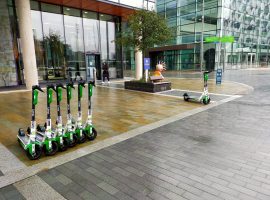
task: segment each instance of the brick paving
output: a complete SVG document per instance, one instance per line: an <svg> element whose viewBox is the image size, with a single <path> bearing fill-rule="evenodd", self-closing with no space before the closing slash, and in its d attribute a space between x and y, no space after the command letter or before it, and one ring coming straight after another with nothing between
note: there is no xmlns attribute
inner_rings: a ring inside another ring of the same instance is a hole
<svg viewBox="0 0 270 200"><path fill-rule="evenodd" d="M42 172L39 176L67 199L84 199L88 193L96 199L166 199L174 200L187 199L191 200L200 199L270 199L270 164L269 103L265 105L265 100L259 101L257 94L266 97L270 90L255 90L254 93L179 121L161 127L136 137L101 150L58 167L47 172ZM65 176L67 180L72 181L67 186L59 187L60 182L54 179L53 173ZM270 84L261 80L263 84ZM265 85L260 87L267 88Z"/></svg>
<svg viewBox="0 0 270 200"><path fill-rule="evenodd" d="M270 82L270 71L235 71L227 72L226 76L231 80L241 79L241 82L254 86L254 92L238 99L150 131L143 134L92 153L51 169L40 172L38 176L66 199L85 199L114 200L118 199L137 200L157 200L161 199L172 200L194 200L199 199L212 200L263 200L270 199L270 114ZM10 190L19 195L13 186L8 186L6 190ZM5 196L5 187L0 190L1 197ZM240 77L237 73L243 73Z"/></svg>

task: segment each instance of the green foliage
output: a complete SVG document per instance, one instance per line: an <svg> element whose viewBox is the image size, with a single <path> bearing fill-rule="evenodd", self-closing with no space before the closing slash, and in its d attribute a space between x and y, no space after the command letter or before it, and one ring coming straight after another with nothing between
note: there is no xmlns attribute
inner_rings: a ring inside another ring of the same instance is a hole
<svg viewBox="0 0 270 200"><path fill-rule="evenodd" d="M157 13L153 11L142 10L138 10L133 14L128 17L128 30L122 33L122 36L115 41L122 45L127 47L131 47L135 48L136 47L143 52L147 49L153 47L156 45L161 45L165 43L170 40L172 35L171 31L168 27L164 18L160 17Z"/></svg>

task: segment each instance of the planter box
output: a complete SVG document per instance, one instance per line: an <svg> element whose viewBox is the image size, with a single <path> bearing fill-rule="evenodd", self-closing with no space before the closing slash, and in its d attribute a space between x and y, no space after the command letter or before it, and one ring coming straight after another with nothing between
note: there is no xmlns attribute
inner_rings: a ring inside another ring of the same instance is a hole
<svg viewBox="0 0 270 200"><path fill-rule="evenodd" d="M153 83L149 82L145 83L146 82L132 81L127 81L123 84L125 85L125 89L136 90L141 91L154 93L156 92L160 92L168 90L171 90L171 82L163 82Z"/></svg>

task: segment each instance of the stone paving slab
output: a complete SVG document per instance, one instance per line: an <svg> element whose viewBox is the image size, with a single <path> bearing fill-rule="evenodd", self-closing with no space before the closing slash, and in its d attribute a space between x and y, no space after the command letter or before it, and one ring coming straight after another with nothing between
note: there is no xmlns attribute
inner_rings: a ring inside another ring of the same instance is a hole
<svg viewBox="0 0 270 200"><path fill-rule="evenodd" d="M198 114L184 118L180 120L158 128L90 154L51 169L42 171L38 175L46 185L53 189L60 195L68 199L150 199L191 199L269 199L269 191L270 186L269 175L269 138L268 108L266 104L259 102L255 102L256 98L250 96L216 107L215 107ZM10 185L7 190L17 194L16 199L24 198L14 186ZM24 182L30 185L35 182L31 178ZM0 191L1 198L6 192L3 187ZM24 181L19 181L16 186L20 185ZM262 125L257 126L258 122Z"/></svg>
<svg viewBox="0 0 270 200"><path fill-rule="evenodd" d="M3 200L23 200L25 199L21 194L16 188L15 186L11 185L7 186L3 188L0 188L0 199Z"/></svg>
<svg viewBox="0 0 270 200"><path fill-rule="evenodd" d="M79 145L65 152L59 152L54 156L65 154L83 147L126 132L137 128L166 118L175 115L200 107L202 105L191 105L187 103L180 103L174 99L176 98L161 96L155 96L151 94L141 93L102 87L97 87L94 89L93 102L93 122L98 132L98 136L95 141ZM16 138L18 129L19 127L26 128L30 125L31 109L31 92L16 92L18 93L0 94L0 124L1 130L0 137L0 141L3 145L26 165L31 165L48 160L52 157L42 156L40 160L36 161L31 161L26 157L25 153L19 145ZM45 120L46 116L46 95L40 93L39 98L39 104L36 110L36 118L38 124L43 124ZM71 109L74 117L76 118L77 108L76 90L74 93ZM64 123L66 120L66 96L64 92L61 110ZM82 102L83 120L86 120L87 104L87 99L84 94ZM52 114L52 122L56 122L56 102L54 101L51 106ZM88 89L85 89L85 95ZM9 99L13 99L13 101L9 101Z"/></svg>
<svg viewBox="0 0 270 200"><path fill-rule="evenodd" d="M74 184L83 187L83 192L96 193L96 187L87 187L86 183L90 182L98 187L100 192L97 199L120 199L116 194L126 195L130 199L186 199L190 200L199 199L214 199L218 200L231 199L270 199L270 194L268 190L270 186L268 166L269 162L270 141L266 140L270 135L261 131L270 128L269 123L265 124L266 120L263 116L267 113L264 108L251 107L245 104L231 102L166 125L112 146L103 149L43 173L39 175L49 184L48 174L63 173L71 179ZM263 127L259 128L255 125L259 121L263 122ZM63 196L64 192L51 185ZM64 168L72 170L65 172ZM252 118L248 113L253 113ZM246 101L243 97L241 101Z"/></svg>
<svg viewBox="0 0 270 200"><path fill-rule="evenodd" d="M41 179L37 176L36 175L31 177L30 177L14 184L14 185L21 194L27 199L33 199L60 200L65 200L65 198L58 193L47 184Z"/></svg>

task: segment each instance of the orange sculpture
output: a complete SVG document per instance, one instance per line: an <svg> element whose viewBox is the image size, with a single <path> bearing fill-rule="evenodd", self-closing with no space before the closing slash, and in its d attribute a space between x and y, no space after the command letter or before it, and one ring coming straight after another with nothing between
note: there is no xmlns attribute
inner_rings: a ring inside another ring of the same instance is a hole
<svg viewBox="0 0 270 200"><path fill-rule="evenodd" d="M165 71L166 70L166 66L165 62L160 62L156 65L156 69L153 75L155 76L159 76L160 78L164 79L164 78L161 72Z"/></svg>

